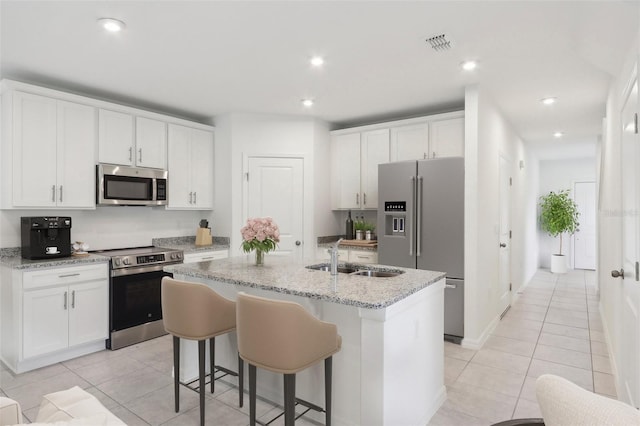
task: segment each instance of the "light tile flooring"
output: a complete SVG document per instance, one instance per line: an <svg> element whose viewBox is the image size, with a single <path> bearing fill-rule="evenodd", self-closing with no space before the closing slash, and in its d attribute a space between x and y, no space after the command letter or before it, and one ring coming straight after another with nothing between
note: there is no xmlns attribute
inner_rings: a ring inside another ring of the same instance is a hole
<svg viewBox="0 0 640 426"><path fill-rule="evenodd" d="M549 373L564 377L588 390L614 398L616 394L598 306L595 283L595 272L575 270L563 275L555 275L540 269L500 322L482 348L476 352L445 341L445 380L448 398L430 422L430 426L457 425L486 425L513 418L541 417L535 394L535 381L538 376Z"/></svg>
<svg viewBox="0 0 640 426"><path fill-rule="evenodd" d="M561 375L589 390L615 397L615 391L595 293L595 272L573 271L559 277L540 270L529 285L497 327L481 350L474 351L449 343L445 344L445 381L449 398L432 419L429 425L485 425L512 418L540 416L535 396L535 379L546 372ZM6 395L21 402L26 421L34 421L43 395L78 385L94 395L111 411L129 425L195 425L199 423L198 395L187 389L181 391L181 411L177 415L173 409L172 363L171 338L166 336L116 351L104 351L15 376L0 365L0 395ZM237 406L237 389L218 380L215 394L206 394L206 423L214 425L248 425L248 402L241 410ZM258 399L258 419L266 420L275 416L280 408ZM296 425L314 424L301 418ZM282 417L273 424L282 424Z"/></svg>

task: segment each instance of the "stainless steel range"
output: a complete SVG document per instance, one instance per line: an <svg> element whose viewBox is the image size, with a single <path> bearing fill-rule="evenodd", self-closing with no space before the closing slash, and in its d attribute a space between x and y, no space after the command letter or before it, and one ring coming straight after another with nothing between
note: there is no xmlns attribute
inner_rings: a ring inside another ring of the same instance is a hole
<svg viewBox="0 0 640 426"><path fill-rule="evenodd" d="M111 273L110 286L110 337L107 341L107 348L114 350L166 334L162 320L161 297L161 283L162 277L172 275L163 271L163 267L172 264L182 263L184 251L154 247L135 248L99 251L95 253L110 257L110 269Z"/></svg>

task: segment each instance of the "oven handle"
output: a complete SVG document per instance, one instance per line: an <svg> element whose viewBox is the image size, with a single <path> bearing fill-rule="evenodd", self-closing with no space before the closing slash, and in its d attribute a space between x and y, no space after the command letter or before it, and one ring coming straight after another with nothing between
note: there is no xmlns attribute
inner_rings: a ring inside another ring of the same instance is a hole
<svg viewBox="0 0 640 426"><path fill-rule="evenodd" d="M148 265L137 267L117 269L112 270L111 275L113 277L125 276L129 275L140 274L149 272L162 271L165 266L168 266L182 263L182 261L178 262L169 262L161 264L155 265Z"/></svg>

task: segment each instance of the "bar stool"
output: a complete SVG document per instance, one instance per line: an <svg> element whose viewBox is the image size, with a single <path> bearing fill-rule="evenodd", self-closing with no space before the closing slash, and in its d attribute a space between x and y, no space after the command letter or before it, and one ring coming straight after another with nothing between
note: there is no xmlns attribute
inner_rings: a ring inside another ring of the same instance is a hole
<svg viewBox="0 0 640 426"><path fill-rule="evenodd" d="M221 296L206 285L181 281L168 277L163 277L161 285L161 294L164 329L173 336L174 383L175 413L179 412L179 390L180 342L181 338L198 341L199 376L200 414L200 424L204 425L205 356L205 343L209 338L210 346L211 393L214 393L214 371L219 370L239 377L239 406L243 407L243 362L238 354L238 374L222 367L215 365L215 337L234 331L236 327L236 308L235 303Z"/></svg>
<svg viewBox="0 0 640 426"><path fill-rule="evenodd" d="M331 426L331 400L332 356L341 349L341 336L337 334L336 325L318 320L297 303L273 300L250 295L240 292L237 297L236 304L238 347L240 357L249 364L250 412L250 426L256 425L256 367L284 375L284 390L285 426L292 426L295 422L295 407L296 401L309 408L323 411L321 408L295 397L295 381L297 373L323 360L325 365L325 425Z"/></svg>

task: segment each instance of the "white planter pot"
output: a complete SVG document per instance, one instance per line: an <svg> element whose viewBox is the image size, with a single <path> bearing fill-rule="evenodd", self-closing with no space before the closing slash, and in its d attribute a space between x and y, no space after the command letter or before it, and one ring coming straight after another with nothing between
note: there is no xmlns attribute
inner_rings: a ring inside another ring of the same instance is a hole
<svg viewBox="0 0 640 426"><path fill-rule="evenodd" d="M554 273L562 274L567 272L567 267L566 258L564 255L552 254L551 257L551 272Z"/></svg>

